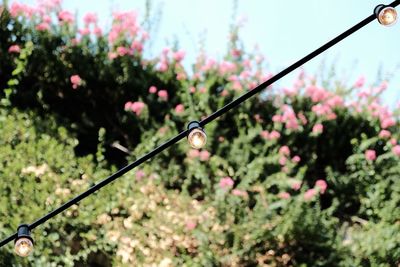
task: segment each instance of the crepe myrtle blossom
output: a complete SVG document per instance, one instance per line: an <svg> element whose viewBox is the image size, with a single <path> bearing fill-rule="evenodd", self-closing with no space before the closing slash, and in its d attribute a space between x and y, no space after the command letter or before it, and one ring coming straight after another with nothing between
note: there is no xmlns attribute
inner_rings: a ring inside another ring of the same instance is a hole
<svg viewBox="0 0 400 267"><path fill-rule="evenodd" d="M366 150L365 152L365 156L366 160L370 161L374 161L376 158L376 151L374 150Z"/></svg>
<svg viewBox="0 0 400 267"><path fill-rule="evenodd" d="M319 192L322 194L324 194L328 186L326 182L327 181L325 181L321 179L320 179L316 181L315 186L315 187L319 188Z"/></svg>
<svg viewBox="0 0 400 267"><path fill-rule="evenodd" d="M231 177L225 177L221 179L219 183L220 188L225 189L225 188L229 188L233 187L234 183L234 182Z"/></svg>
<svg viewBox="0 0 400 267"><path fill-rule="evenodd" d="M308 189L304 194L304 198L307 202L308 201L314 198L314 197L317 193L317 191L316 190L312 188L313 189Z"/></svg>
<svg viewBox="0 0 400 267"><path fill-rule="evenodd" d="M366 80L364 76L360 76L356 81L353 86L355 88L360 88L364 86Z"/></svg>
<svg viewBox="0 0 400 267"><path fill-rule="evenodd" d="M233 189L232 191L232 195L242 197L246 197L248 196L247 192L239 189Z"/></svg>
<svg viewBox="0 0 400 267"><path fill-rule="evenodd" d="M292 158L292 162L297 163L299 163L301 160L300 156L296 155Z"/></svg>
<svg viewBox="0 0 400 267"><path fill-rule="evenodd" d="M291 183L291 187L294 191L298 191L301 187L301 184L303 184L299 181L295 181Z"/></svg>
<svg viewBox="0 0 400 267"><path fill-rule="evenodd" d="M157 92L157 88L155 86L151 86L149 89L149 93L154 94Z"/></svg>
<svg viewBox="0 0 400 267"><path fill-rule="evenodd" d="M400 145L395 145L392 149L392 151L396 156L400 156Z"/></svg>
<svg viewBox="0 0 400 267"><path fill-rule="evenodd" d="M387 130L381 130L379 134L379 137L383 139L386 139L391 137L391 132Z"/></svg>
<svg viewBox="0 0 400 267"><path fill-rule="evenodd" d="M183 113L185 109L183 104L178 104L175 108L175 113L177 114L181 114Z"/></svg>
<svg viewBox="0 0 400 267"><path fill-rule="evenodd" d="M73 89L77 89L79 85L80 86L82 84L82 80L79 75L72 75L70 78L70 80L72 84Z"/></svg>
<svg viewBox="0 0 400 267"><path fill-rule="evenodd" d="M316 123L313 127L312 132L315 134L319 134L323 132L323 125L319 123L317 125Z"/></svg>
<svg viewBox="0 0 400 267"><path fill-rule="evenodd" d="M210 153L206 150L202 150L199 155L199 157L201 161L205 161L209 160L210 156Z"/></svg>
<svg viewBox="0 0 400 267"><path fill-rule="evenodd" d="M11 45L8 50L9 53L20 53L21 49L19 45Z"/></svg>
<svg viewBox="0 0 400 267"><path fill-rule="evenodd" d="M163 100L166 101L168 100L168 92L165 90L162 90L158 91L158 97Z"/></svg>
<svg viewBox="0 0 400 267"><path fill-rule="evenodd" d="M289 199L290 198L290 194L287 192L282 192L278 194L278 197L282 199Z"/></svg>

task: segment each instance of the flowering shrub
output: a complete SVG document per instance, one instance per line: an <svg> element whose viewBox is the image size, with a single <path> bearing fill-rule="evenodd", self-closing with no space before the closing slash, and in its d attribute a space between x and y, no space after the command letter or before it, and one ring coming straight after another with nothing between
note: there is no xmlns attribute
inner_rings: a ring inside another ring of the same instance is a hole
<svg viewBox="0 0 400 267"><path fill-rule="evenodd" d="M329 81L321 83L301 69L290 88L269 87L263 93L207 126L208 144L203 150L191 150L186 142L179 143L107 188L34 231L37 242L34 256L26 260L33 265L154 266L337 266L394 266L400 263L400 181L400 156L398 111L392 111L381 103L379 96L387 87L387 80L368 85L365 77L361 77L351 86ZM132 161L183 130L189 121L203 118L274 74L267 71L262 55L243 51L236 26L231 32L228 53L221 61L200 53L191 71L184 68L185 50L166 47L157 58L145 58L146 43L150 36L135 12L115 12L109 33L98 28L96 14L85 14L82 28L73 13L63 9L58 0L47 0L34 7L14 2L2 12L0 22L0 52L3 59L0 63L2 95L2 135L4 163L3 176L9 180L1 185L5 196L0 205L2 215L10 219L2 222L1 235L11 234L21 220L30 222L86 188L127 161ZM0 253L3 265L17 265L21 262L8 247ZM32 112L35 116L23 115L10 107ZM54 119L43 120L44 114Z"/></svg>

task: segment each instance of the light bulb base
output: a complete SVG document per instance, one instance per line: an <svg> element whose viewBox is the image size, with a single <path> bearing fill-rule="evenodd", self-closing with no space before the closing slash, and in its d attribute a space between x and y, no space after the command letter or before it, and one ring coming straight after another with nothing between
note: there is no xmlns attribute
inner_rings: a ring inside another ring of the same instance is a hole
<svg viewBox="0 0 400 267"><path fill-rule="evenodd" d="M383 4L379 4L379 5L375 7L374 12L375 15L379 22L379 15L382 10L386 7L387 7L387 6Z"/></svg>
<svg viewBox="0 0 400 267"><path fill-rule="evenodd" d="M15 239L15 243L21 238L25 238L29 239L33 244L34 242L30 234L29 225L27 224L22 224L18 226L17 231L17 238Z"/></svg>
<svg viewBox="0 0 400 267"><path fill-rule="evenodd" d="M197 121L191 121L188 125L188 127L187 127L189 131L190 131L194 129L201 129L202 131L202 128L199 122Z"/></svg>

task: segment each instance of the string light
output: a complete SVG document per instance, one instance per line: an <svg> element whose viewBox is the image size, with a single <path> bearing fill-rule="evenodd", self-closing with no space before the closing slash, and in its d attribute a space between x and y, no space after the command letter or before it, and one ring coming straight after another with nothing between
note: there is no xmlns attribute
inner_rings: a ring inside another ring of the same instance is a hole
<svg viewBox="0 0 400 267"><path fill-rule="evenodd" d="M15 242L14 249L16 254L22 257L26 257L30 255L33 250L34 246L33 245L33 240L30 235L29 227L27 224L23 224L18 227L17 232L17 239L16 237Z"/></svg>
<svg viewBox="0 0 400 267"><path fill-rule="evenodd" d="M381 24L385 26L391 26L395 24L396 24L398 15L396 10L394 7L381 4L376 7L374 11L375 15L377 18L380 24Z"/></svg>
<svg viewBox="0 0 400 267"><path fill-rule="evenodd" d="M202 127L213 121L239 105L248 99L274 83L301 66L338 43L376 19L382 24L387 26L392 25L397 21L397 13L394 7L400 5L400 0L396 0L389 5L380 5L375 8L374 13L346 31L299 60L269 79L256 87L237 98L199 122L190 122L187 129L176 136L139 158L135 161L119 170L105 179L94 185L87 190L35 221L29 225L23 225L19 226L17 232L0 241L0 248L15 239L15 252L19 255L25 257L29 255L33 250L33 240L30 236L30 230L35 228L74 205L83 199L94 193L136 167L145 162L186 137L191 146L198 149L202 147L206 144L207 137Z"/></svg>
<svg viewBox="0 0 400 267"><path fill-rule="evenodd" d="M198 121L193 121L189 123L188 128L189 133L187 139L192 148L196 149L200 149L204 147L206 143L207 139L206 133L204 131L201 127Z"/></svg>

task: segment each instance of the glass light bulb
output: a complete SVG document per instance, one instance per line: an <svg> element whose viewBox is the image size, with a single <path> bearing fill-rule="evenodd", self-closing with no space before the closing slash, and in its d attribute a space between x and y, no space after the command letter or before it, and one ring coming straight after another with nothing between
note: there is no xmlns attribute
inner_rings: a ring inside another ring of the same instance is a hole
<svg viewBox="0 0 400 267"><path fill-rule="evenodd" d="M205 132L200 129L193 129L188 136L188 141L189 143L193 148L198 149L203 148L206 143L207 138Z"/></svg>
<svg viewBox="0 0 400 267"><path fill-rule="evenodd" d="M15 243L15 250L16 254L22 257L27 257L33 250L33 244L31 240L25 237L20 237Z"/></svg>
<svg viewBox="0 0 400 267"><path fill-rule="evenodd" d="M397 12L395 8L391 7L385 7L379 12L378 19L381 24L385 26L390 26L394 25L397 21Z"/></svg>

